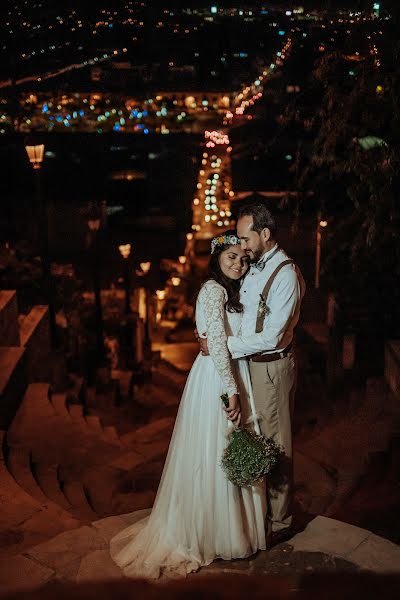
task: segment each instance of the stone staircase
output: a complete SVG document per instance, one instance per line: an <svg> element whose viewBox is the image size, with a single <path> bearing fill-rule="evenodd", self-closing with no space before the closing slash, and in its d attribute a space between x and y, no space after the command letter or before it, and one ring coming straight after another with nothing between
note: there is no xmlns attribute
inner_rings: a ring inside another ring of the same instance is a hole
<svg viewBox="0 0 400 600"><path fill-rule="evenodd" d="M13 445L8 448L7 467L9 471L19 485L31 496L39 502L46 505L50 500L43 492L33 474L33 468L31 456L31 451L26 446L20 445Z"/></svg>
<svg viewBox="0 0 400 600"><path fill-rule="evenodd" d="M357 514L357 502L364 503L368 494L377 495L379 487L392 494L397 490L400 502L400 491L397 484L400 471L400 405L398 397L391 392L384 379L368 379L363 397L351 398L347 412L335 416L322 430L318 431L308 439L298 440L296 451L301 457L300 488L303 484L307 489L304 495L309 505L302 507L313 514L312 505L322 493L319 505L320 513L345 520ZM315 488L308 475L312 470L302 468L305 456L307 465L311 462L324 470L330 481L330 485L321 486L321 479L318 475L315 479Z"/></svg>
<svg viewBox="0 0 400 600"><path fill-rule="evenodd" d="M76 519L62 506L52 501L41 489L30 471L31 463L30 453L23 447L16 448L13 452L11 460L6 438L6 432L0 430L0 496L1 500L0 523L0 555L20 552L24 548L41 542L64 531L79 527L81 521ZM10 463L17 474L17 479L10 471Z"/></svg>
<svg viewBox="0 0 400 600"><path fill-rule="evenodd" d="M44 464L38 463L31 465L31 467L34 478L39 484L41 490L46 498L68 511L71 511L72 505L67 498L65 492L62 488L62 483L59 477L59 464Z"/></svg>
<svg viewBox="0 0 400 600"><path fill-rule="evenodd" d="M17 507L15 519L7 519L15 529L13 534L18 543L8 545L8 551L15 547L16 551L30 546L32 537L21 531L21 524L27 513L34 515L41 514L40 523L41 537L33 538L36 543L46 538L49 527L42 524L47 520L51 524L50 533L56 536L59 532L96 520L100 517L146 508L152 505L160 476L175 417L165 417L135 428L132 423L128 433L119 434L116 425L103 424L103 419L94 411L93 390L91 408L78 402L86 399L87 390L82 381L76 380L76 385L66 393L52 393L48 383L35 383L28 386L17 413L7 433L2 434L3 459L0 466L6 477L0 480L0 497L11 501L10 495L6 496L3 487L14 490L14 497L18 493L23 498ZM123 409L114 406L114 412L119 414L120 422L124 417ZM114 413L113 422L118 423L118 417ZM125 422L122 431L128 431ZM175 393L176 400L180 397Z"/></svg>
<svg viewBox="0 0 400 600"><path fill-rule="evenodd" d="M79 514L80 518L86 519L90 521L94 520L99 517L92 507L85 486L79 481L65 481L62 485L64 495L72 507L71 511Z"/></svg>
<svg viewBox="0 0 400 600"><path fill-rule="evenodd" d="M164 369L162 395L157 390L158 382L141 390L139 401L132 402L132 395L138 392L138 386L133 387L133 373L126 371L99 371L95 386L88 387L82 377L69 374L70 386L65 391L51 390L48 383L52 369L57 367L51 355L47 307L34 307L28 315L19 315L15 291L1 291L0 297L0 555L17 553L57 535L106 516L146 508L152 505L166 454L183 383Z"/></svg>

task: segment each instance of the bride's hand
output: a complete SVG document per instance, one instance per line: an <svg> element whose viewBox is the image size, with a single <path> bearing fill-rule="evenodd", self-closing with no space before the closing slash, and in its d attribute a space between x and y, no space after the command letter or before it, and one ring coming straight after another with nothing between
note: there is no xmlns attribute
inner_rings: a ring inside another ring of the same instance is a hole
<svg viewBox="0 0 400 600"><path fill-rule="evenodd" d="M233 422L237 427L240 423L241 417L241 411L240 398L238 394L234 394L229 397L229 406L225 407L224 409L227 414L227 418Z"/></svg>

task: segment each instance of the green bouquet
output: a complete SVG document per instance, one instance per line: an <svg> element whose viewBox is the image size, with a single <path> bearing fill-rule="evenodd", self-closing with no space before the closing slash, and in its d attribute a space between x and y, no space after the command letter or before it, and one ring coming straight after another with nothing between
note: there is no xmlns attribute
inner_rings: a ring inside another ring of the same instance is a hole
<svg viewBox="0 0 400 600"><path fill-rule="evenodd" d="M270 473L276 466L280 459L282 452L278 445L273 440L246 429L238 428L232 431L229 443L224 452L222 458L221 465L228 479L234 484L240 486L245 486L252 485ZM226 407L229 405L229 398L227 393L221 395L221 399Z"/></svg>

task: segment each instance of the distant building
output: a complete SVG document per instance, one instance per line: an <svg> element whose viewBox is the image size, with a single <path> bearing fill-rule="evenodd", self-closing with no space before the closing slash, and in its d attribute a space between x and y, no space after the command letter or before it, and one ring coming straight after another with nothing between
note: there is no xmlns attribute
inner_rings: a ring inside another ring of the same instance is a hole
<svg viewBox="0 0 400 600"><path fill-rule="evenodd" d="M191 89L187 90L182 89L179 91L175 90L158 90L156 93L157 100L166 100L170 101L179 108L180 107L190 112L199 108L216 110L224 112L233 106L234 93L230 90L214 90L210 91L202 90L195 90Z"/></svg>

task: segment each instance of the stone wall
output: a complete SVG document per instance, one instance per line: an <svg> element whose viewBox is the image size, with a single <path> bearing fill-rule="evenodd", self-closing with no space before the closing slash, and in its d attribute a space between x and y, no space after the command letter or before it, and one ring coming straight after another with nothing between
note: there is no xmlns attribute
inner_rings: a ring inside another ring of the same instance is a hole
<svg viewBox="0 0 400 600"><path fill-rule="evenodd" d="M44 382L50 381L51 377L51 364L52 360L50 342L49 315L47 306L35 306L23 320L20 326L21 345L25 347L27 379L29 383Z"/></svg>
<svg viewBox="0 0 400 600"><path fill-rule="evenodd" d="M385 379L393 393L400 397L400 341L387 341L385 347Z"/></svg>
<svg viewBox="0 0 400 600"><path fill-rule="evenodd" d="M11 346L20 346L20 340L18 322L18 309L16 292L7 290L8 291L0 291L0 346L8 347Z"/></svg>
<svg viewBox="0 0 400 600"><path fill-rule="evenodd" d="M52 360L50 340L48 306L35 306L26 316L18 314L17 296L15 291L1 291L0 296L0 428L5 429L9 426L19 406L25 392L28 383L43 382L50 381Z"/></svg>
<svg viewBox="0 0 400 600"><path fill-rule="evenodd" d="M25 350L20 347L0 347L0 429L6 430L11 423L18 409L27 386L26 371Z"/></svg>

